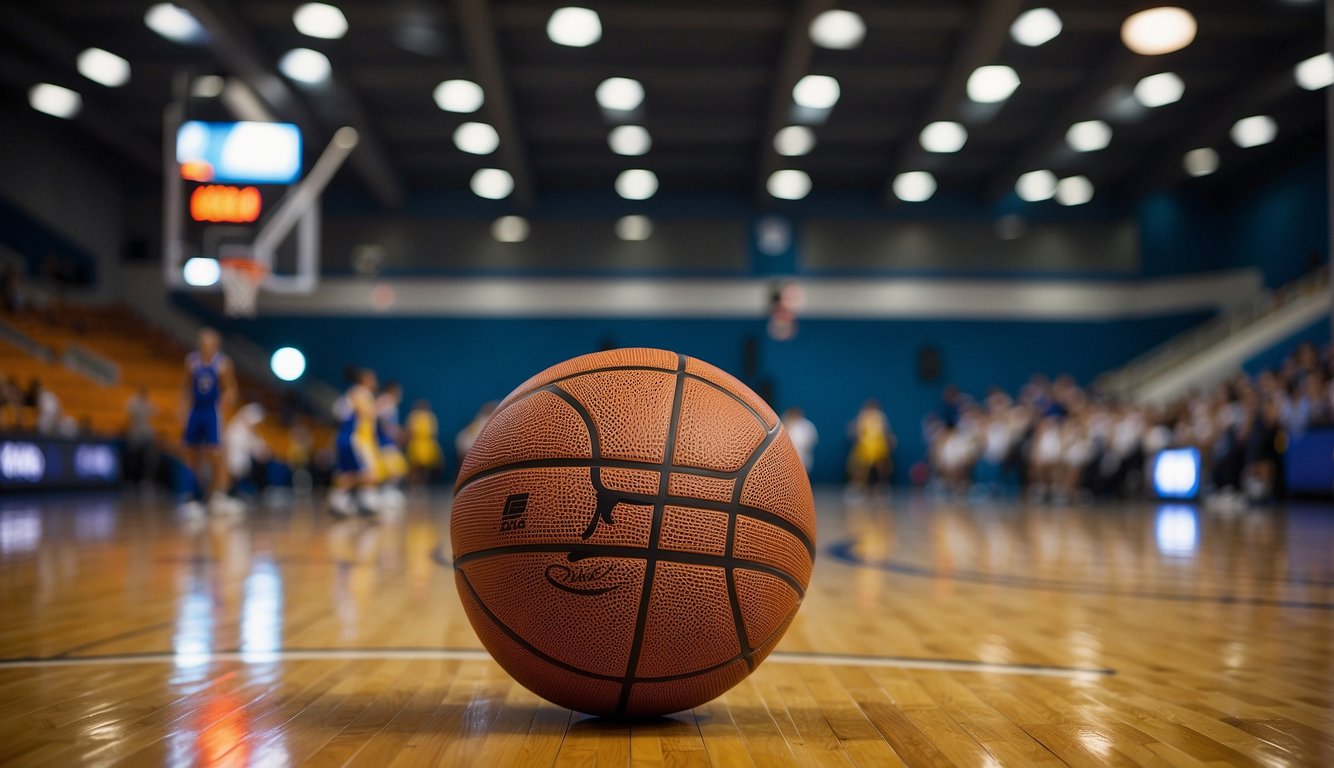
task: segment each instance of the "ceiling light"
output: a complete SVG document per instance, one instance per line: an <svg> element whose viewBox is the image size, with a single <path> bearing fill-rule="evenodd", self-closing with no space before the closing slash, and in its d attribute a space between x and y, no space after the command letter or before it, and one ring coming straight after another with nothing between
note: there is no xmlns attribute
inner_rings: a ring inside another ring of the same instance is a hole
<svg viewBox="0 0 1334 768"><path fill-rule="evenodd" d="M524 241L528 238L531 228L528 220L520 216L510 215L497 218L493 223L491 229L491 234L496 241L504 243L515 243Z"/></svg>
<svg viewBox="0 0 1334 768"><path fill-rule="evenodd" d="M612 151L618 155L631 156L638 156L646 154L651 147L651 138L648 131L641 126L633 125L623 125L615 128L608 134L608 143Z"/></svg>
<svg viewBox="0 0 1334 768"><path fill-rule="evenodd" d="M811 190L813 184L808 174L803 171L790 169L774 171L767 180L766 187L770 195L778 199L791 200L799 200L807 196Z"/></svg>
<svg viewBox="0 0 1334 768"><path fill-rule="evenodd" d="M991 65L977 68L970 76L967 83L967 94L971 100L980 103L997 103L1007 100L1021 83L1017 74L1012 68L1002 65Z"/></svg>
<svg viewBox="0 0 1334 768"><path fill-rule="evenodd" d="M937 189L937 183L932 174L925 171L911 171L902 173L895 177L892 186L893 191L896 197L905 202L925 202L933 196Z"/></svg>
<svg viewBox="0 0 1334 768"><path fill-rule="evenodd" d="M1038 170L1022 174L1016 182L1015 190L1021 199L1028 202L1037 202L1049 199L1054 195L1057 182L1055 175L1050 170Z"/></svg>
<svg viewBox="0 0 1334 768"><path fill-rule="evenodd" d="M483 168L475 172L470 181L470 187L473 192L480 197L493 200L499 200L508 197L514 189L514 180L510 173L502 169L490 168Z"/></svg>
<svg viewBox="0 0 1334 768"><path fill-rule="evenodd" d="M340 39L347 33L348 24L344 15L339 8L325 3L311 2L299 6L293 14L293 21L297 30L307 36L325 39Z"/></svg>
<svg viewBox="0 0 1334 768"><path fill-rule="evenodd" d="M1188 174L1193 177L1201 177L1209 175L1217 171L1220 163L1218 154L1214 149L1207 147L1192 150L1186 153L1183 158L1183 166Z"/></svg>
<svg viewBox="0 0 1334 768"><path fill-rule="evenodd" d="M626 215L617 220L614 227L615 234L619 239L629 241L643 241L651 237L653 229L652 221L647 216L639 215Z"/></svg>
<svg viewBox="0 0 1334 768"><path fill-rule="evenodd" d="M1048 8L1034 8L1019 15L1013 23L1010 29L1012 38L1017 42L1025 46L1034 47L1040 46L1058 36L1063 26L1059 16L1052 10Z"/></svg>
<svg viewBox="0 0 1334 768"><path fill-rule="evenodd" d="M1238 120L1233 126L1230 132L1230 136L1237 145L1243 148L1250 148L1270 143L1276 138L1278 127L1274 119L1266 115L1256 115Z"/></svg>
<svg viewBox="0 0 1334 768"><path fill-rule="evenodd" d="M1295 78L1299 86L1307 90L1319 90L1334 84L1334 57L1328 51L1305 60L1296 65L1294 72Z"/></svg>
<svg viewBox="0 0 1334 768"><path fill-rule="evenodd" d="M792 93L793 99L796 104L807 109L822 110L831 109L838 101L841 93L838 81L833 77L821 75L806 75L800 79L794 87Z"/></svg>
<svg viewBox="0 0 1334 768"><path fill-rule="evenodd" d="M93 81L108 87L118 87L126 83L130 77L130 66L127 60L117 55L99 48L89 48L81 52L77 59L77 67L80 74Z"/></svg>
<svg viewBox="0 0 1334 768"><path fill-rule="evenodd" d="M182 268L182 276L185 284L195 287L208 287L216 284L220 281L221 271L219 263L216 259L205 257L193 257L186 260Z"/></svg>
<svg viewBox="0 0 1334 768"><path fill-rule="evenodd" d="M1136 85L1134 89L1134 95L1137 101L1145 107L1152 108L1164 106L1179 101L1184 93L1184 83L1179 76L1171 72L1165 72L1143 78Z"/></svg>
<svg viewBox="0 0 1334 768"><path fill-rule="evenodd" d="M1124 21L1121 31L1122 42L1132 51L1142 55L1161 55L1182 49L1191 44L1197 33L1197 21L1191 13L1179 7L1157 7L1135 13Z"/></svg>
<svg viewBox="0 0 1334 768"><path fill-rule="evenodd" d="M494 152L499 144L499 137L495 128L489 124L477 122L464 122L457 127L453 134L453 140L456 147L463 152L478 155L485 155Z"/></svg>
<svg viewBox="0 0 1334 768"><path fill-rule="evenodd" d="M1094 188L1090 180L1084 176L1074 176L1061 179L1057 184L1055 190L1055 198L1058 203L1065 206L1075 206L1088 203L1094 196Z"/></svg>
<svg viewBox="0 0 1334 768"><path fill-rule="evenodd" d="M645 98L645 94L642 84L638 81L633 79L620 77L612 77L601 82L596 89L595 96L598 103L604 109L616 111L631 111L639 107Z"/></svg>
<svg viewBox="0 0 1334 768"><path fill-rule="evenodd" d="M157 3L149 8L144 17L145 23L149 28L164 38L179 43L195 42L203 38L203 29L194 16L187 11L171 3Z"/></svg>
<svg viewBox="0 0 1334 768"><path fill-rule="evenodd" d="M598 14L591 9L578 7L563 7L554 11L548 20L547 27L548 37L557 44L573 47L586 47L601 40L602 28Z"/></svg>
<svg viewBox="0 0 1334 768"><path fill-rule="evenodd" d="M866 31L866 26L861 16L854 12L843 10L827 10L816 16L812 21L808 30L812 42L821 47L831 49L854 49L863 41Z"/></svg>
<svg viewBox="0 0 1334 768"><path fill-rule="evenodd" d="M29 103L36 110L52 116L68 119L72 118L80 111L82 103L80 94L67 88L47 83L42 83L32 87L29 92Z"/></svg>
<svg viewBox="0 0 1334 768"><path fill-rule="evenodd" d="M223 92L226 82L222 76L216 75L204 75L193 80L190 91L191 96L201 98L214 98L220 96Z"/></svg>
<svg viewBox="0 0 1334 768"><path fill-rule="evenodd" d="M441 110L458 113L469 113L477 111L484 102L484 93L481 87L476 83L468 80L455 79L444 81L438 84L433 92L433 99Z"/></svg>
<svg viewBox="0 0 1334 768"><path fill-rule="evenodd" d="M297 48L287 52L279 62L279 69L290 79L301 83L313 85L322 83L328 79L331 73L331 66L327 57L321 52L306 48Z"/></svg>
<svg viewBox="0 0 1334 768"><path fill-rule="evenodd" d="M806 126L787 126L776 133L773 140L774 148L780 155L790 157L806 155L813 150L816 140L814 132Z"/></svg>
<svg viewBox="0 0 1334 768"><path fill-rule="evenodd" d="M1110 142L1112 135L1112 129L1108 124L1100 120L1090 120L1073 124L1068 130L1066 136L1067 142L1072 149L1079 152L1089 152L1096 151L1106 148Z"/></svg>
<svg viewBox="0 0 1334 768"><path fill-rule="evenodd" d="M960 151L967 141L967 131L961 123L948 121L941 121L928 124L920 133L919 140L923 149L929 152L938 153L952 153Z"/></svg>
<svg viewBox="0 0 1334 768"><path fill-rule="evenodd" d="M655 174L651 171L643 169L629 169L621 172L615 181L615 189L621 197L631 200L644 200L653 196L658 188L658 180Z"/></svg>

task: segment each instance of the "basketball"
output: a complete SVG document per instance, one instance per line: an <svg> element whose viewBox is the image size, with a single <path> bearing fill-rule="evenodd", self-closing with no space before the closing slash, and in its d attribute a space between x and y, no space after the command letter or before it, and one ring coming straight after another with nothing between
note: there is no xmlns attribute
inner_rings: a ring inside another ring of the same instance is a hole
<svg viewBox="0 0 1334 768"><path fill-rule="evenodd" d="M589 714L642 717L688 709L720 695L746 677L778 643L799 608L812 572L815 538L813 498L806 474L778 416L761 398L729 374L700 360L658 349L621 349L582 356L548 368L514 390L499 406L468 453L457 480L451 527L456 584L468 618L486 648L517 682L556 704Z"/></svg>

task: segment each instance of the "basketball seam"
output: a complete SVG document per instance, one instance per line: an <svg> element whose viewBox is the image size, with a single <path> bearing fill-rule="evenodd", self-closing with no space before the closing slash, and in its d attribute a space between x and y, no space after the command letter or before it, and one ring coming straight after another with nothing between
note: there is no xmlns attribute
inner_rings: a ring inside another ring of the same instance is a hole
<svg viewBox="0 0 1334 768"><path fill-rule="evenodd" d="M628 706L647 622L653 582L655 575L659 544L677 435L679 428L685 381L684 374L687 363L686 355L678 354L675 388L663 455L657 500L654 505L646 556L646 565L637 619L625 675L616 711L617 715L624 714Z"/></svg>
<svg viewBox="0 0 1334 768"><path fill-rule="evenodd" d="M745 660L749 670L753 671L755 665L750 653L754 650L749 643L734 577L734 566L728 565L724 569L729 601L741 655ZM738 478L733 487L732 505L735 509L740 503L744 484L760 457L773 443L781 429L781 422L772 428L738 471ZM728 528L724 554L729 560L735 557L735 542L738 514L731 514L728 520Z"/></svg>
<svg viewBox="0 0 1334 768"><path fill-rule="evenodd" d="M551 457L553 458L531 459L503 464L479 471L470 476L455 492L461 491L475 481L510 471L531 468L560 467L572 467L577 468L591 465L595 458L569 458ZM597 458L597 465L604 468L642 469L655 471L662 465L657 462L648 462L636 460ZM676 472L682 474L718 479L735 479L736 472L691 467L688 472ZM553 386L552 393L565 392Z"/></svg>
<svg viewBox="0 0 1334 768"><path fill-rule="evenodd" d="M572 555L579 559L591 557L613 557L627 559L647 559L648 553L646 548L604 544L534 543L512 545L476 551L465 555L455 557L453 564L455 568L477 561L506 555L538 553L564 553ZM804 597L805 589L797 578L779 568L761 562L710 554L660 549L656 554L656 558L661 561L681 564L749 570L767 574L783 581L793 588L800 598Z"/></svg>

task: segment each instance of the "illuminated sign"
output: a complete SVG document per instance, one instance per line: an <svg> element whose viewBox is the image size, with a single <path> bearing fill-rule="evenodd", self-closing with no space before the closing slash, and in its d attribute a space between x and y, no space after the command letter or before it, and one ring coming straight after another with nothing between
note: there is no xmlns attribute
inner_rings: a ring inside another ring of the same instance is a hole
<svg viewBox="0 0 1334 768"><path fill-rule="evenodd" d="M118 483L121 473L121 459L118 445L111 441L38 439L34 440L0 440L0 496L4 490L20 488L39 488L111 487Z"/></svg>
<svg viewBox="0 0 1334 768"><path fill-rule="evenodd" d="M182 177L189 180L244 184L291 184L300 177L302 147L301 135L297 126L287 123L243 122L223 123L188 121L178 129L176 141L176 158Z"/></svg>
<svg viewBox="0 0 1334 768"><path fill-rule="evenodd" d="M0 478L13 482L37 482L43 479L46 471L46 462L43 452L35 444L26 442L5 442L0 445Z"/></svg>
<svg viewBox="0 0 1334 768"><path fill-rule="evenodd" d="M259 217L262 205L261 194L258 188L251 186L242 188L220 185L205 185L195 189L190 197L190 215L193 220L204 222L220 222L243 223L253 222Z"/></svg>
<svg viewBox="0 0 1334 768"><path fill-rule="evenodd" d="M1153 463L1151 476L1154 493L1161 498L1172 498L1187 499L1192 498L1199 492L1200 478L1200 452L1194 448L1164 449L1157 456Z"/></svg>

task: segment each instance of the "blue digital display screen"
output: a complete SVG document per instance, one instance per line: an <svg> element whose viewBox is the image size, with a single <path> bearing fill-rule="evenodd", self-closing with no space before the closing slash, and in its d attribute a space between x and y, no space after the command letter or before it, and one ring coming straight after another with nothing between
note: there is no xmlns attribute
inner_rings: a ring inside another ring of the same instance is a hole
<svg viewBox="0 0 1334 768"><path fill-rule="evenodd" d="M1200 487L1200 477L1201 463L1199 451L1195 448L1164 449L1154 457L1151 469L1152 488L1157 497L1167 499L1192 499L1198 494Z"/></svg>
<svg viewBox="0 0 1334 768"><path fill-rule="evenodd" d="M0 489L110 486L118 482L121 475L121 456L119 444L111 441L62 440L37 438L0 440Z"/></svg>
<svg viewBox="0 0 1334 768"><path fill-rule="evenodd" d="M228 123L188 121L178 129L176 140L176 157L183 176L194 181L245 184L290 184L299 179L302 168L302 137L299 129L295 124L241 121Z"/></svg>

